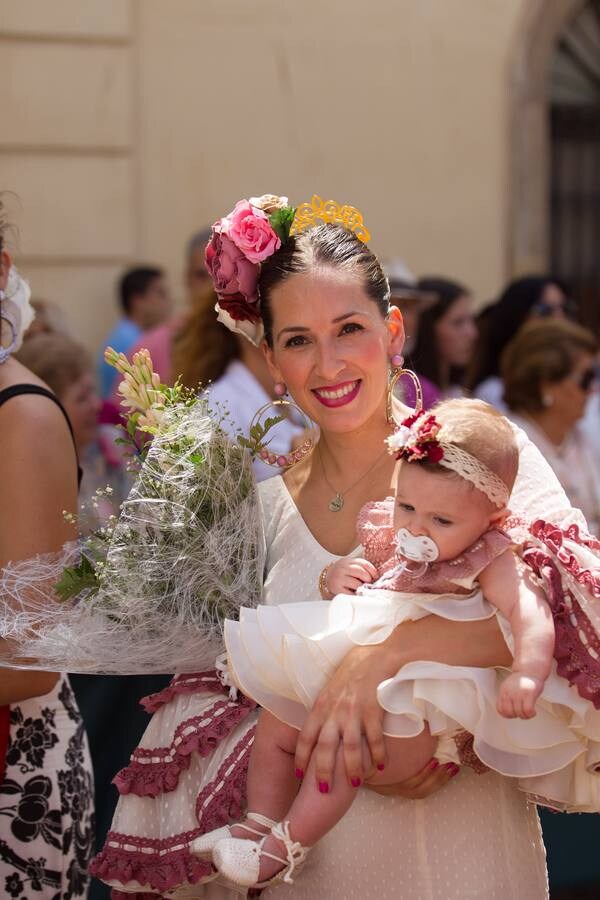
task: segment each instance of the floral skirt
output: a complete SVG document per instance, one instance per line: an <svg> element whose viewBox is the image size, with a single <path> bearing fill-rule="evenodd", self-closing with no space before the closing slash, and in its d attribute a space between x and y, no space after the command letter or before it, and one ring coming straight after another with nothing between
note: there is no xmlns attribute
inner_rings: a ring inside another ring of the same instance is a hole
<svg viewBox="0 0 600 900"><path fill-rule="evenodd" d="M62 676L52 693L11 706L9 742L6 755L6 772L0 786L0 897L15 900L74 900L87 897L89 860L93 851L93 782L88 748L82 721L67 679Z"/></svg>

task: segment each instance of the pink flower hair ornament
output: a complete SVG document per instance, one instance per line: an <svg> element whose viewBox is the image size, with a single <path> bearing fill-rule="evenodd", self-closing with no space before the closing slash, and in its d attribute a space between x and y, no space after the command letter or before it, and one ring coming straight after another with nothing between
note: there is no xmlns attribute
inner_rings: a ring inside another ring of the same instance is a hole
<svg viewBox="0 0 600 900"><path fill-rule="evenodd" d="M295 214L295 208L290 206L287 198L272 195L238 201L232 211L212 225L212 234L205 253L206 266L211 276L218 299L215 309L219 320L231 330L241 334L258 347L265 334L259 308L258 285L261 264L277 250L288 238Z"/></svg>
<svg viewBox="0 0 600 900"><path fill-rule="evenodd" d="M427 460L434 463L438 463L444 458L444 450L439 441L438 436L441 426L433 414L426 414L424 409L404 419L400 425L386 441L389 451L397 460L404 459L409 462Z"/></svg>
<svg viewBox="0 0 600 900"><path fill-rule="evenodd" d="M288 198L268 194L238 201L231 212L217 221L212 227L212 234L205 253L206 266L213 282L218 301L215 307L219 320L232 331L243 335L258 347L264 335L258 288L261 264L272 255L293 235L312 227L320 222L340 225L353 232L360 241L367 242L371 235L364 225L363 218L358 209L347 205L341 206L332 200L324 201L315 194L310 203L302 203L297 209L289 204Z"/></svg>

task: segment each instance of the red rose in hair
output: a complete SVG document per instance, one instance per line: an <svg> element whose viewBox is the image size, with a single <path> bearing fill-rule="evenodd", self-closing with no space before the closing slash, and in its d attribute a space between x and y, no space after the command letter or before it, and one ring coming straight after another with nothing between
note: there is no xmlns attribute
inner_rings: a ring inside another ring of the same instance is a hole
<svg viewBox="0 0 600 900"><path fill-rule="evenodd" d="M430 445L427 452L428 459L433 463L439 463L444 456L444 452L443 449L437 441Z"/></svg>
<svg viewBox="0 0 600 900"><path fill-rule="evenodd" d="M259 270L258 264L249 261L234 243L226 235L221 233L221 226L219 222L213 228L212 238L206 249L205 258L207 268L213 280L215 289L220 301L230 296L242 297L248 305L248 318L255 320L258 314L257 309L258 300L257 289Z"/></svg>
<svg viewBox="0 0 600 900"><path fill-rule="evenodd" d="M241 293L227 295L219 295L219 307L227 312L235 321L249 321L258 323L261 319L257 304L250 304L247 300Z"/></svg>

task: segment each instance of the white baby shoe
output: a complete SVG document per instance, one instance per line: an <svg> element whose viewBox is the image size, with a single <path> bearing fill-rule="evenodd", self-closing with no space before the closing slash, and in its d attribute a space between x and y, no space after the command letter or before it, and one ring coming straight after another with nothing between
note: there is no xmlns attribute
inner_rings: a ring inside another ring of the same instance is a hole
<svg viewBox="0 0 600 900"><path fill-rule="evenodd" d="M214 848L217 843L225 839L237 840L232 837L231 830L232 826L223 826L200 836L190 843L190 851L196 856L210 858ZM246 818L250 819L258 824L260 824L271 830L277 823L262 814L253 812L248 812ZM235 826L243 829L255 836L261 838L265 836L265 832L255 829L248 825L235 823ZM242 843L249 843L243 839L238 839Z"/></svg>
<svg viewBox="0 0 600 900"><path fill-rule="evenodd" d="M291 839L288 820L274 825L270 833L284 844L286 852L286 860L264 850L263 846L267 836L263 836L259 843L241 839L229 838L221 840L214 846L213 863L222 875L232 882L241 886L262 888L272 883L282 880L287 883L293 883L292 874L303 864L309 849ZM285 867L269 880L259 883L260 860L263 855L281 863Z"/></svg>

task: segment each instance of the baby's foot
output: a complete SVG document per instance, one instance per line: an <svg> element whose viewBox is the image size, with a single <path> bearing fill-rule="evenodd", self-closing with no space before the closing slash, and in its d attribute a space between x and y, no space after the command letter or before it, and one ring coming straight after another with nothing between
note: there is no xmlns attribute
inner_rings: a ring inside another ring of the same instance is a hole
<svg viewBox="0 0 600 900"><path fill-rule="evenodd" d="M260 835L265 835L269 833L271 829L268 825L256 821L255 819L247 817L240 822L230 826L230 832L232 837L258 842L262 839L255 833L260 831Z"/></svg>
<svg viewBox="0 0 600 900"><path fill-rule="evenodd" d="M224 826L202 835L195 839L190 846L191 852L203 858L210 858L215 845L222 840L232 838L254 841L261 840L276 823L261 814L249 812L246 818L241 822L231 826Z"/></svg>
<svg viewBox="0 0 600 900"><path fill-rule="evenodd" d="M293 873L304 861L308 849L292 839L289 828L289 823L285 822L275 826L272 833L257 842L235 839L225 839L214 845L213 862L222 875L235 883L248 887L255 886L263 886L278 875L288 882L293 882Z"/></svg>

